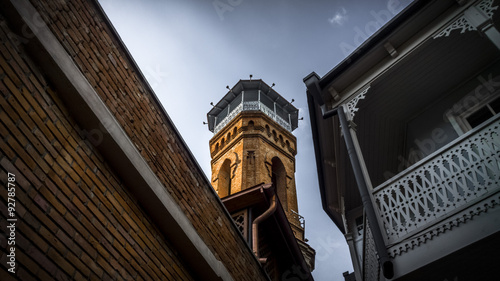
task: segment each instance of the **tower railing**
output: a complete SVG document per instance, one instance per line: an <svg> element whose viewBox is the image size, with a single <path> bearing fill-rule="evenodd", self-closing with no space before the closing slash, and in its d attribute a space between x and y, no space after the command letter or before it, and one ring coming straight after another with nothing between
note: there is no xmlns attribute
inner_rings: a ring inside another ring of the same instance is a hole
<svg viewBox="0 0 500 281"><path fill-rule="evenodd" d="M296 238L303 240L305 239L304 233L305 229L305 218L302 216L297 212L293 210L290 210L287 215L288 219L293 231L295 234Z"/></svg>
<svg viewBox="0 0 500 281"><path fill-rule="evenodd" d="M234 108L231 111L227 116L217 123L214 129L214 134L218 133L222 129L240 113L243 111L261 111L285 129L291 132L292 128L290 121L287 121L277 114L275 110L270 109L270 108L260 101L243 101Z"/></svg>
<svg viewBox="0 0 500 281"><path fill-rule="evenodd" d="M291 210L289 214L293 221L295 221L299 224L296 225L299 226L301 228L305 228L305 218L297 212L293 210Z"/></svg>

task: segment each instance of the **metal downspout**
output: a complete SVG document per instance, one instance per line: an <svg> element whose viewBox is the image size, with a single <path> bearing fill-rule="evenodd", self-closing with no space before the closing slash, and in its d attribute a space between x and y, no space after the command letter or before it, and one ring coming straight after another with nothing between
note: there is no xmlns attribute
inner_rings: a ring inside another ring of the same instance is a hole
<svg viewBox="0 0 500 281"><path fill-rule="evenodd" d="M260 258L259 254L258 239L258 225L263 221L273 214L276 210L277 209L276 194L274 194L271 200L272 200L270 207L262 214L260 216L256 218L252 224L252 243L253 251L257 258L261 263L265 263L267 262L267 258Z"/></svg>
<svg viewBox="0 0 500 281"><path fill-rule="evenodd" d="M377 253L379 258L379 262L382 268L384 277L390 279L394 276L393 264L388 255L380 226L378 222L371 198L367 187L366 180L362 172L360 161L356 152L356 148L354 145L349 125L342 106L336 108L323 113L323 118L326 119L335 115L338 115L347 150L358 188L366 214L366 216L370 225Z"/></svg>

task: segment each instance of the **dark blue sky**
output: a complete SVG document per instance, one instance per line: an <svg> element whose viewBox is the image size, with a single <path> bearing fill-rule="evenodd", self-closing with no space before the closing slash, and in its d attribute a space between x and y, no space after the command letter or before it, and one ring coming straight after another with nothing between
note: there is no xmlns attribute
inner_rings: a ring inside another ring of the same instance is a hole
<svg viewBox="0 0 500 281"><path fill-rule="evenodd" d="M322 210L320 200L305 90L302 79L313 71L323 76L394 15L408 5L411 0L335 1L291 0L217 0L213 1L189 0L99 0L102 6L186 142L209 178L211 173L208 141L213 135L202 122L206 120L206 113L211 109L210 102L218 102L227 92L226 85L232 86L240 79L248 79L250 73L256 79L262 79L269 84L276 83L275 90L288 100L295 99L294 105L300 110L299 116L305 117L294 132L298 142L298 154L296 160L296 172L299 212L306 220L306 237L317 252L316 269L313 273L315 280L343 280L342 271L353 271L345 239Z"/></svg>

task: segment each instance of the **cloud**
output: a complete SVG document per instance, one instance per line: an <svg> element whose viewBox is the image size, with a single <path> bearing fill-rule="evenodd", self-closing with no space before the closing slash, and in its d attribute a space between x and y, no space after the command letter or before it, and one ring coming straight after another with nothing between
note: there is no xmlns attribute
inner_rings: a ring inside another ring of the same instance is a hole
<svg viewBox="0 0 500 281"><path fill-rule="evenodd" d="M327 20L331 23L329 24L341 26L348 20L347 12L345 8L342 8L341 11L338 11L330 18Z"/></svg>

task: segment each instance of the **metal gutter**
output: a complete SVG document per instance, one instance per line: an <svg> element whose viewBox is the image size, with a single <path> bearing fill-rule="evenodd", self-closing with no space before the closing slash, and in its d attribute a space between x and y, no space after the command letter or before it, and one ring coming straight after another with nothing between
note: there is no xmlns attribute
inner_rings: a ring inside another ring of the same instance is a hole
<svg viewBox="0 0 500 281"><path fill-rule="evenodd" d="M267 262L267 258L261 258L259 252L258 239L259 241L258 228L259 224L263 221L270 217L276 211L277 205L276 200L277 202L275 193L271 199L271 204L269 208L262 214L253 221L252 226L252 243L253 251L257 258L261 263L265 263Z"/></svg>
<svg viewBox="0 0 500 281"><path fill-rule="evenodd" d="M295 264L301 267L303 271L308 276L300 280L305 280L314 281L313 277L307 265L301 250L291 228L290 224L276 194L275 188L270 184L263 184L263 183L241 191L223 199L224 204L230 204L231 200L236 200L244 196L251 196L252 193L257 193L262 194L262 199L267 203L269 199L275 197L276 208L272 214L280 230L282 236L289 249L291 255L294 260ZM249 207L251 205L245 205L245 207Z"/></svg>

